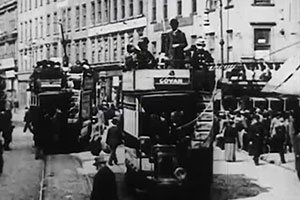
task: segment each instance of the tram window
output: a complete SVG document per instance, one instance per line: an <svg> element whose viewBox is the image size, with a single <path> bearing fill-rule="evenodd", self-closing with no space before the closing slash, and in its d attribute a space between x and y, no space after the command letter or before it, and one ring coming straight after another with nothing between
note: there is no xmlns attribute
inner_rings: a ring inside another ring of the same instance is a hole
<svg viewBox="0 0 300 200"><path fill-rule="evenodd" d="M140 126L141 126L142 135L150 136L151 140L156 140L158 136L163 140L164 135L169 133L169 128L171 125L171 120L178 120L180 125L185 124L195 119L197 115L197 103L187 96L179 96L181 97L175 96L177 97L171 96L173 97L164 97L146 98L142 99L142 106L145 113L140 114L141 118L141 122ZM187 132L191 132L189 130L193 128L192 126L186 128ZM172 117L171 116L172 112L178 114Z"/></svg>

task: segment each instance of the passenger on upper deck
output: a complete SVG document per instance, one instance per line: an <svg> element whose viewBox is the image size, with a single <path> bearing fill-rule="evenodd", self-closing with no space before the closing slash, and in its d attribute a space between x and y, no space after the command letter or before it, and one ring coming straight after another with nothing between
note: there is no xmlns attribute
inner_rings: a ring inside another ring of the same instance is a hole
<svg viewBox="0 0 300 200"><path fill-rule="evenodd" d="M193 51L191 58L191 63L194 69L203 69L207 70L207 68L208 64L212 64L214 61L214 60L211 55L208 51L204 49L205 45L205 41L202 39L198 39L194 48L192 46L191 51Z"/></svg>
<svg viewBox="0 0 300 200"><path fill-rule="evenodd" d="M172 20L171 18L170 25L172 29L173 30L169 32L166 39L166 55L171 59L172 67L177 68L184 68L184 62L183 64L184 56L184 48L188 46L185 34L180 30L178 28L179 23L177 19L173 18Z"/></svg>
<svg viewBox="0 0 300 200"><path fill-rule="evenodd" d="M125 57L125 70L127 70L136 69L137 67L137 55L139 52L139 50L138 49L133 46L135 45L129 44L128 44L126 48L127 48L127 55Z"/></svg>
<svg viewBox="0 0 300 200"><path fill-rule="evenodd" d="M138 69L153 69L156 67L157 63L153 55L148 50L149 39L146 37L142 37L138 43L138 48L139 46L140 50L137 54Z"/></svg>

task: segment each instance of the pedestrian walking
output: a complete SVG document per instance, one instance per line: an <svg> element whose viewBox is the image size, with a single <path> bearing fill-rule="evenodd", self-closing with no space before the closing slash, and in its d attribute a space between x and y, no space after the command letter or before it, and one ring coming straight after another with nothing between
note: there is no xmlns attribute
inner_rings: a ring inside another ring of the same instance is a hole
<svg viewBox="0 0 300 200"><path fill-rule="evenodd" d="M14 127L11 120L12 118L12 112L11 108L10 103L11 102L7 101L6 102L5 108L0 112L1 129L0 131L2 131L2 135L4 139L4 150L11 150L10 146L9 145L12 141L12 134Z"/></svg>
<svg viewBox="0 0 300 200"><path fill-rule="evenodd" d="M112 125L113 126L109 127L106 140L106 143L109 147L111 151L108 163L109 165L113 165L113 161L116 164L118 164L118 162L116 154L117 147L122 143L122 138L121 131L117 125L118 125L118 120L117 118L113 118L112 121Z"/></svg>
<svg viewBox="0 0 300 200"><path fill-rule="evenodd" d="M285 157L284 154L284 146L286 139L286 131L284 123L284 119L282 118L280 118L279 122L280 122L275 128L275 134L273 135L271 135L273 142L274 147L276 152L278 152L280 156L281 162L282 163L286 163Z"/></svg>
<svg viewBox="0 0 300 200"><path fill-rule="evenodd" d="M29 111L28 107L24 108L26 109L25 116L24 115L24 120L25 124L23 130L24 134L27 130L28 128L30 132L33 133L32 120L32 118L30 110Z"/></svg>
<svg viewBox="0 0 300 200"><path fill-rule="evenodd" d="M243 138L245 131L245 129L242 116L240 112L238 112L235 117L234 120L235 126L238 132L238 149L241 150L242 150L244 146L243 143Z"/></svg>
<svg viewBox="0 0 300 200"><path fill-rule="evenodd" d="M293 116L293 112L291 110L289 113L287 124L288 122L288 126L287 137L288 137L287 142L289 149L288 147L289 152L292 152L294 147L294 141L295 133L295 129L294 124L295 120Z"/></svg>
<svg viewBox="0 0 300 200"><path fill-rule="evenodd" d="M255 115L252 120L251 125L250 125L248 130L249 138L250 151L249 154L252 154L255 165L259 165L259 157L262 153L263 149L264 135L264 130L262 125L260 121L259 123L259 116Z"/></svg>
<svg viewBox="0 0 300 200"><path fill-rule="evenodd" d="M90 200L118 200L117 189L116 177L112 170L111 170L109 165L106 165L106 161L101 153L95 160L94 166L95 165L98 171L94 177L93 186L90 198Z"/></svg>
<svg viewBox="0 0 300 200"><path fill-rule="evenodd" d="M227 122L226 127L224 132L225 150L225 160L228 162L235 162L236 160L236 143L238 136L238 132L235 126L234 127L234 122L233 120L229 120L229 122Z"/></svg>
<svg viewBox="0 0 300 200"><path fill-rule="evenodd" d="M4 161L3 156L3 144L4 142L2 137L0 135L0 176L3 172Z"/></svg>

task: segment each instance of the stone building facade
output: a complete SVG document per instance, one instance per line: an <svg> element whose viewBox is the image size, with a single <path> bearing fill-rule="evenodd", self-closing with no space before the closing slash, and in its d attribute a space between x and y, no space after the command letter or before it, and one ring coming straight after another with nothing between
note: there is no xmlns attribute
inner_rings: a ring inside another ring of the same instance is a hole
<svg viewBox="0 0 300 200"><path fill-rule="evenodd" d="M17 39L18 35L17 28L17 0L2 0L0 3L0 74L6 78L6 85L7 95L8 99L13 102L17 102L17 89L16 72L18 64L17 61Z"/></svg>

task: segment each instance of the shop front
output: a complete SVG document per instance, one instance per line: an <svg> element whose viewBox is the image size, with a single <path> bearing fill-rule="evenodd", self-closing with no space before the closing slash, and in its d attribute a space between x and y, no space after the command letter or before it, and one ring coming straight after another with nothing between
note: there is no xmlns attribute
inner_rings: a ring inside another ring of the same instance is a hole
<svg viewBox="0 0 300 200"><path fill-rule="evenodd" d="M13 103L14 107L18 107L19 104L17 98L17 89L16 74L15 69L16 71L16 64L14 58L6 58L0 60L0 73L6 80L6 91L8 99Z"/></svg>
<svg viewBox="0 0 300 200"><path fill-rule="evenodd" d="M97 99L95 104L100 105L104 103L109 103L109 104L113 103L116 107L120 106L121 97L121 93L122 73L122 67L121 63L116 62L112 63L109 63L92 65L93 69L98 72L98 79L96 83L96 93Z"/></svg>

